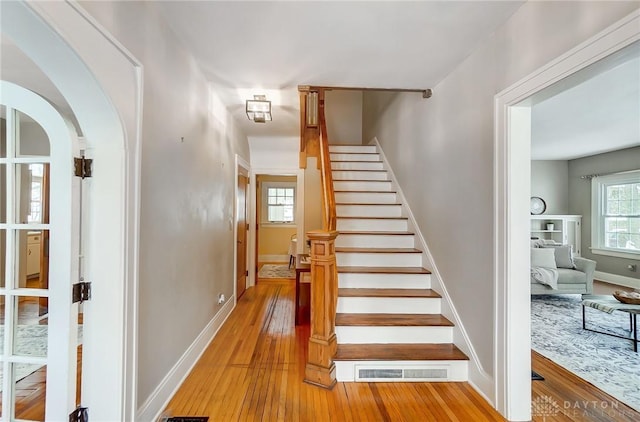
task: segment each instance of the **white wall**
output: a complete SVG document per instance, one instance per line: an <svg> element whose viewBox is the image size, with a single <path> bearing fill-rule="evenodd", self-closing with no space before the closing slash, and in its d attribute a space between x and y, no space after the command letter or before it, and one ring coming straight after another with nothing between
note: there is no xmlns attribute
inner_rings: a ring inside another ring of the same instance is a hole
<svg viewBox="0 0 640 422"><path fill-rule="evenodd" d="M300 141L298 137L251 137L248 139L251 152L251 167L255 169L285 169L298 170L299 166L299 161Z"/></svg>
<svg viewBox="0 0 640 422"><path fill-rule="evenodd" d="M500 28L486 40L462 63L434 88L433 98L426 100L417 95L407 94L365 93L365 108L364 137L367 142L375 136L380 142L428 244L440 273L483 367L489 374L493 374L494 336L493 217L494 95L637 8L638 2L527 2ZM483 391L489 398L493 397L493 391Z"/></svg>
<svg viewBox="0 0 640 422"><path fill-rule="evenodd" d="M327 128L329 139L331 144L362 144L363 92L359 91L339 90L325 91L325 115L327 122Z"/></svg>
<svg viewBox="0 0 640 422"><path fill-rule="evenodd" d="M564 160L533 160L531 163L531 196L536 196L542 198L546 204L546 209L545 214L554 214L563 215L569 213L568 161Z"/></svg>
<svg viewBox="0 0 640 422"><path fill-rule="evenodd" d="M142 135L139 309L139 331L138 405L144 403L154 392L194 341L221 309L217 302L219 292L231 298L234 290L233 257L233 217L235 153L249 161L249 149L247 140L210 88L196 64L164 22L152 2L83 2L82 6L140 61L144 67L144 81Z"/></svg>

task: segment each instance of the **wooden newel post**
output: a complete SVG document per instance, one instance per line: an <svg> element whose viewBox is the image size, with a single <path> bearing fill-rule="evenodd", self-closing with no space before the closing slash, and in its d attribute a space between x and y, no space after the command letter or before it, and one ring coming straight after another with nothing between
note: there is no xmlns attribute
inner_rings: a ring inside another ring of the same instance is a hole
<svg viewBox="0 0 640 422"><path fill-rule="evenodd" d="M325 388L332 389L336 382L335 365L333 361L337 347L337 343L335 331L335 323L337 300L337 270L335 250L335 242L338 232L334 231L311 231L306 233L311 241L311 293L310 334L308 352L308 358L305 370L305 382Z"/></svg>

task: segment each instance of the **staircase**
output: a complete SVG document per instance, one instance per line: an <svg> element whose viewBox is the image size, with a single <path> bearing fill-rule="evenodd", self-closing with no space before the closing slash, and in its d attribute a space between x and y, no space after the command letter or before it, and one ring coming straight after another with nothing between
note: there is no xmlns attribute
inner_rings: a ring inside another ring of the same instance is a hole
<svg viewBox="0 0 640 422"><path fill-rule="evenodd" d="M409 222L375 146L344 146L334 145L330 147L331 164L336 203L338 237L335 243L338 269L338 298L335 330L338 344L335 360L337 381L467 381L468 357L453 344L453 323L441 315L441 296L430 288L430 272L423 267L422 251L416 248L415 235L409 231Z"/></svg>

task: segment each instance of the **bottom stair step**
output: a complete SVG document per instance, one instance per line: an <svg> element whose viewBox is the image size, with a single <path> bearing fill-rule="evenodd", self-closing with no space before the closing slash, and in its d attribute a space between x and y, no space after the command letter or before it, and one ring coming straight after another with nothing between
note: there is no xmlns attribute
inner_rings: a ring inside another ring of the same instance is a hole
<svg viewBox="0 0 640 422"><path fill-rule="evenodd" d="M333 360L378 361L389 361L422 360L426 361L439 360L468 360L467 356L453 344L446 344L342 344L338 345L336 354Z"/></svg>

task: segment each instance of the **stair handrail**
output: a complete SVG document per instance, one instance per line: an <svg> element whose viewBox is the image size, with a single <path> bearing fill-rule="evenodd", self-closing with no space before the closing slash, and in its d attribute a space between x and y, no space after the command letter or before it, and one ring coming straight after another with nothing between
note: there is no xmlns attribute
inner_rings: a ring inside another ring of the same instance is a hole
<svg viewBox="0 0 640 422"><path fill-rule="evenodd" d="M329 141L326 123L324 102L324 90L320 90L319 95L319 116L320 134L319 138L320 148L320 155L321 175L323 202L323 229L326 231L336 231L336 207L335 194L333 184L332 172L330 160Z"/></svg>

